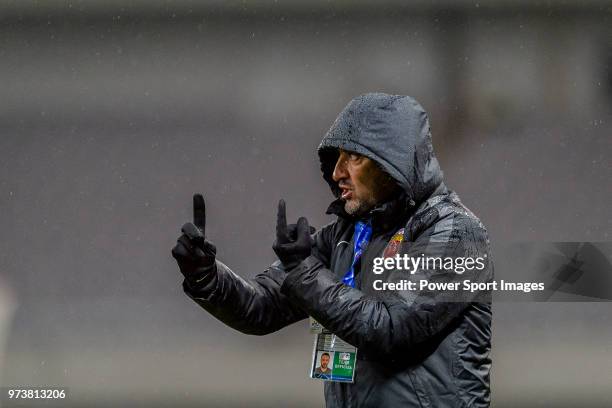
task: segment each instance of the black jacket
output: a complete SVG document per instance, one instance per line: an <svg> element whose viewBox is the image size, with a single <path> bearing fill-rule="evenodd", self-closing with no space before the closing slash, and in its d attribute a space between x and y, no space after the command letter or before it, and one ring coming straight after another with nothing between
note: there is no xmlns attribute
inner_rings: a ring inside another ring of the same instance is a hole
<svg viewBox="0 0 612 408"><path fill-rule="evenodd" d="M323 176L337 196L338 190L331 176L339 148L360 153L374 160L399 183L405 193L371 211L373 235L356 271L355 289L341 283L352 261L354 219L347 215L340 200L335 200L327 211L339 217L314 235L313 254L287 274L278 261L251 280L241 278L217 260L217 275L205 288L193 289L184 282L184 289L191 298L221 321L244 333L261 335L275 331L310 315L335 334L359 349L354 384L325 382L325 398L327 407L485 407L490 405L490 387L491 307L488 298L479 293L467 294L455 298L439 291L378 291L373 288L373 281L393 282L424 279L438 282L491 281L493 272L486 229L478 219L442 181L442 173L433 152L427 114L413 98L381 94L367 94L352 100L337 119L319 147ZM465 276L443 269L420 270L412 275L403 270L386 271L379 275L372 273L373 259L383 255L406 254L412 257L480 257L486 260L484 269Z"/></svg>

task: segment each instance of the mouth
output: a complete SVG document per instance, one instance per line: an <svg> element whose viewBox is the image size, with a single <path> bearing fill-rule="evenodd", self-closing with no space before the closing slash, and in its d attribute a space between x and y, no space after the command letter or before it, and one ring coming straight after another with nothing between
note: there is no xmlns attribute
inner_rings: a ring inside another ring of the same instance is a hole
<svg viewBox="0 0 612 408"><path fill-rule="evenodd" d="M341 196L340 198L344 200L348 200L348 199L352 198L353 194L352 190L345 187L339 186L339 187L341 191Z"/></svg>

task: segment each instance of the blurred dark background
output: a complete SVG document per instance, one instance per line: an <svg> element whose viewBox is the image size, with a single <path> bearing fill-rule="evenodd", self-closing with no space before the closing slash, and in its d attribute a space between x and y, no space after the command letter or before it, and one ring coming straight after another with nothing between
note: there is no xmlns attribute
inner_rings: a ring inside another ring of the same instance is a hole
<svg viewBox="0 0 612 408"><path fill-rule="evenodd" d="M0 3L0 380L6 386L55 385L69 388L73 406L323 406L322 384L306 378L312 343L305 321L266 337L243 336L217 322L182 294L181 278L170 252L182 224L191 218L191 194L203 191L207 201L207 235L217 244L219 258L244 277L254 276L273 261L272 243L277 199L286 198L290 219L304 214L317 227L332 220L323 213L332 196L320 176L315 150L321 138L345 104L356 95L374 90L416 97L430 113L435 147L448 183L488 227L493 246L512 241L611 241L612 2L606 1L435 1L338 2L312 1L197 2L135 1L128 6L116 1L6 1ZM605 407L612 401L612 309L609 303L503 303L495 304L492 383L494 407Z"/></svg>

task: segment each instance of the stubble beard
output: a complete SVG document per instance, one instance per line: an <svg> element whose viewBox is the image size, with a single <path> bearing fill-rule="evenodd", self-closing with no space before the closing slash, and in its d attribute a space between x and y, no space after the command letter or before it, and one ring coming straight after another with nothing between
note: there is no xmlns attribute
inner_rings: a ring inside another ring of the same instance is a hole
<svg viewBox="0 0 612 408"><path fill-rule="evenodd" d="M344 209L346 213L352 216L361 216L365 214L375 207L376 203L373 196L366 199L352 199L345 202Z"/></svg>

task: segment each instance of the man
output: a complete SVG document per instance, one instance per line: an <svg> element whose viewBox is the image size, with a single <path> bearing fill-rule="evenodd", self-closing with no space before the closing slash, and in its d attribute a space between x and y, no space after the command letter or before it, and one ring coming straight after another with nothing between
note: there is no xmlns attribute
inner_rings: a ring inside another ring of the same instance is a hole
<svg viewBox="0 0 612 408"><path fill-rule="evenodd" d="M414 98L377 93L363 95L352 100L337 118L318 148L322 172L336 198L327 211L338 218L311 236L307 220L302 216L295 225L286 226L284 201L279 202L276 240L273 247L279 259L264 272L249 280L241 278L215 258L215 248L204 236L204 204L201 196L194 197L194 223L186 223L173 253L185 278L183 286L188 296L221 321L243 333L264 335L310 316L331 332L358 349L354 383L325 382L325 405L333 407L485 407L490 405L490 375L491 308L488 298L468 293L455 298L447 293L428 289L379 291L374 289L374 281L399 282L404 279L428 279L433 282L460 282L467 276L443 269L406 271L395 268L379 274L373 274L373 260L380 256L438 257L442 259L484 258L484 269L471 273L469 280L487 283L493 279L487 232L482 224L443 183L441 171L433 151L427 114Z"/></svg>
<svg viewBox="0 0 612 408"><path fill-rule="evenodd" d="M332 371L328 366L330 360L330 356L328 352L324 352L321 354L320 361L320 366L315 369L314 372L314 377L319 378L325 379L329 379L331 375L331 371Z"/></svg>

